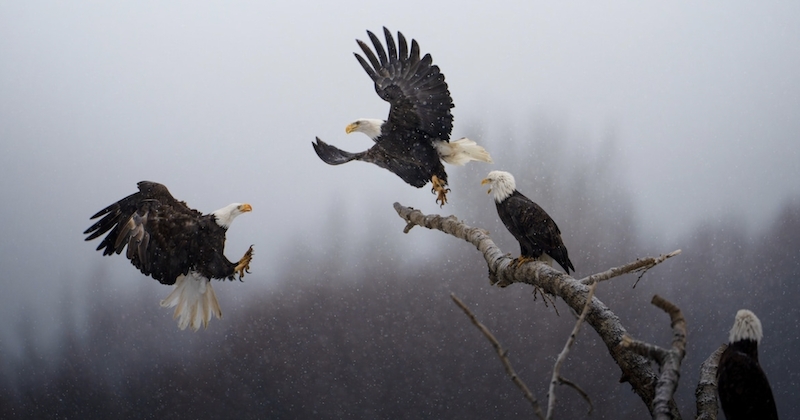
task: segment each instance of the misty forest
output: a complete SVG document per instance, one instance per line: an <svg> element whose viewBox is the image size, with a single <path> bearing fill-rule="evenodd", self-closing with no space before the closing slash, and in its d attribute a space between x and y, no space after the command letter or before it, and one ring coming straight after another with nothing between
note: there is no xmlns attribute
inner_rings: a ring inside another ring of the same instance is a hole
<svg viewBox="0 0 800 420"><path fill-rule="evenodd" d="M2 418L518 418L534 416L530 404L510 379L489 342L451 300L451 293L462 299L508 352L508 358L533 395L545 404L552 367L577 317L560 299L544 298L529 285L517 284L502 288L490 285L486 264L472 245L448 235L418 227L403 235L405 221L386 212L362 221L369 234L351 241L347 226L337 223L337 207L321 210L326 226L313 240L287 240L274 271L280 281L251 295L244 286L259 280L259 273L250 274L243 285L228 282L216 287L226 315L200 332L178 331L168 312L155 304L165 291L131 268L114 273L99 268L91 275L86 313L69 308L76 297L66 297L60 312L66 316L54 352L40 350L25 317L13 326L21 340L20 361L2 364ZM648 302L657 293L682 308L688 327L688 345L674 402L685 419L693 417L700 364L725 341L736 310L747 306L765 322L761 361L772 383L780 412L790 413L798 409L795 397L798 371L792 360L798 341L797 277L800 273L800 201L790 199L768 225L750 232L734 219L707 220L676 242L682 253L641 274L627 275L599 283L595 295L613 311L633 337L668 348L672 336L667 315ZM613 152L613 133L596 152L569 146L570 140L560 128L542 123L532 129L525 149L513 153L501 142L488 142L506 167L515 168L521 187L557 217L579 274L587 275L673 249L637 238L629 191L619 176L621 161ZM626 383L620 383L620 371L595 332L584 325L561 371L589 395L592 409L578 393L563 386L558 388L556 418L648 418L647 408ZM506 254L516 255L519 247L497 218L491 200L477 183L483 168L452 171L452 185L467 192L459 219L486 230ZM125 282L140 285L124 293L109 284L109 277L124 277ZM578 160L583 164L569 167L564 162ZM433 199L420 190L419 200ZM423 247L424 253L411 253L409 249ZM482 139L478 129L470 137ZM548 158L535 151L549 150Z"/></svg>
<svg viewBox="0 0 800 420"><path fill-rule="evenodd" d="M442 419L547 418L574 419L724 418L707 372L727 342L738 310L751 309L764 326L757 352L782 419L800 412L800 365L795 360L800 343L800 77L800 2L581 2L401 2L31 2L0 2L0 304L0 419L271 418ZM225 256L235 263L252 244L254 254L244 281L212 281L223 316L197 331L179 329L172 310L158 304L174 290L138 271L124 255L104 256L84 234L93 213L136 191L137 181L161 182L178 199L206 215L231 203L251 204L225 234ZM356 118L386 118L389 106L353 53L383 27L417 41L443 74L454 105L450 139L469 137L489 152L494 162L447 166L447 204L440 208L429 184L418 190L383 168L359 161L331 167L312 145L316 138L355 153L375 145L366 131L348 134ZM521 247L500 219L493 196L480 182L493 170L513 173L518 191L540 205L557 224L575 270L569 276L538 261L513 266ZM637 352L652 345L668 353L651 352L662 365ZM623 275L590 277L636 266Z"/></svg>

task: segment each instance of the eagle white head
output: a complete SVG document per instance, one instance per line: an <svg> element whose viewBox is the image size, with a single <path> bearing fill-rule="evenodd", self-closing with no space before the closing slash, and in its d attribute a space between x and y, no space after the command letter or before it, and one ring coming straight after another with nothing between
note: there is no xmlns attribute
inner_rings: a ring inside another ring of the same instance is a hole
<svg viewBox="0 0 800 420"><path fill-rule="evenodd" d="M513 194L516 189L515 179L512 174L504 171L490 171L486 178L481 181L481 185L489 184L490 188L486 193L490 193L494 192L494 198L497 203L500 203Z"/></svg>
<svg viewBox="0 0 800 420"><path fill-rule="evenodd" d="M370 137L373 141L377 141L377 139L381 134L381 128L385 121L378 119L359 119L346 126L346 133L349 134L353 132L361 132Z"/></svg>
<svg viewBox="0 0 800 420"><path fill-rule="evenodd" d="M239 215L252 211L252 205L244 203L233 203L218 210L217 210L212 213L215 217L218 224L225 229L229 228L233 220Z"/></svg>
<svg viewBox="0 0 800 420"><path fill-rule="evenodd" d="M729 342L732 343L744 340L751 340L759 343L763 336L762 326L760 321L756 315L750 310L742 309L737 312L734 323L729 335Z"/></svg>

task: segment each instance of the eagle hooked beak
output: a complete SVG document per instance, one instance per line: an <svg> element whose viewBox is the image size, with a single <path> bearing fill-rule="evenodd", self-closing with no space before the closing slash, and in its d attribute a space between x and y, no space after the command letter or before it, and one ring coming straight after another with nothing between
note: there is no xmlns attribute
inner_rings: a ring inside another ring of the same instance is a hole
<svg viewBox="0 0 800 420"><path fill-rule="evenodd" d="M353 132L358 128L359 124L358 122L353 122L346 126L345 130L347 134L349 134Z"/></svg>
<svg viewBox="0 0 800 420"><path fill-rule="evenodd" d="M491 182L488 178L487 179L483 179L481 182L481 186L482 185L490 184ZM488 189L487 194L491 193L491 188Z"/></svg>
<svg viewBox="0 0 800 420"><path fill-rule="evenodd" d="M245 212L251 212L252 210L252 206L249 204L244 203L246 204L241 204L238 208L240 212L244 213Z"/></svg>

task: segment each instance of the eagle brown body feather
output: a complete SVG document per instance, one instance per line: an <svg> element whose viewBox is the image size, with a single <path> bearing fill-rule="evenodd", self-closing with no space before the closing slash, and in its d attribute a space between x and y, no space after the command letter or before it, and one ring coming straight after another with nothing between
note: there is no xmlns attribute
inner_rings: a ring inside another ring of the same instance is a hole
<svg viewBox="0 0 800 420"><path fill-rule="evenodd" d="M562 240L560 231L554 220L537 204L515 189L512 194L500 202L496 202L497 211L500 218L509 231L520 244L520 252L522 257L539 258L544 253L551 257L568 273L575 270L568 256L568 252Z"/></svg>
<svg viewBox="0 0 800 420"><path fill-rule="evenodd" d="M110 231L97 248L107 255L119 254L127 247L126 257L144 274L152 277L163 284L172 285L180 275L185 275L193 271L208 279L234 279L236 263L230 261L223 255L226 229L218 224L213 214L205 215L187 206L185 202L175 199L164 185L152 182L144 181L138 183L139 192L130 195L96 213L91 219L103 217L85 231L87 241L94 239Z"/></svg>
<svg viewBox="0 0 800 420"><path fill-rule="evenodd" d="M374 48L374 53L366 43L356 40L367 59L356 53L356 58L374 83L376 94L391 105L388 118L383 124L373 146L366 151L354 153L344 151L317 138L312 144L319 157L328 164L337 165L356 160L372 163L394 173L407 183L418 188L427 184L435 176L446 186L447 174L434 142L448 142L453 125L453 117L450 110L454 105L445 79L438 66L433 65L430 53L421 57L418 43L412 39L410 50L404 36L399 31L397 45L389 29L384 28L386 43L385 49L376 35L367 31Z"/></svg>
<svg viewBox="0 0 800 420"><path fill-rule="evenodd" d="M720 357L717 374L718 384L718 392L722 408L727 420L743 420L750 419L777 420L778 416L774 398L766 375L760 365L758 359L757 340L741 340L729 344L729 345Z"/></svg>

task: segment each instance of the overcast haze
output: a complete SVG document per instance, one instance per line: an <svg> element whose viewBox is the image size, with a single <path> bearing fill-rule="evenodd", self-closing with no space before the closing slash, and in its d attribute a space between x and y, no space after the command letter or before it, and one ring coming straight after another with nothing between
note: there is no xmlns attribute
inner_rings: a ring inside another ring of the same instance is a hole
<svg viewBox="0 0 800 420"><path fill-rule="evenodd" d="M485 147L528 142L535 121L549 120L567 132L575 147L597 150L610 132L631 191L642 235L668 242L703 221L734 218L751 227L771 219L787 199L800 195L800 117L800 3L693 2L646 4L638 3L440 2L381 3L283 3L134 2L123 4L44 2L3 2L0 6L0 213L0 252L4 290L0 298L0 318L16 321L22 307L53 306L65 288L84 288L87 274L99 268L113 280L133 270L124 258L104 258L81 235L94 212L135 191L136 182L145 179L165 183L175 196L206 213L232 202L251 202L255 211L236 220L228 235L227 256L237 259L251 242L257 246L253 269L259 284L246 283L248 293L275 280L289 247L318 240L315 229L332 222L365 235L360 219L399 224L390 204L396 201L428 211L439 211L428 188L413 189L389 172L358 162L334 168L322 163L310 147L315 135L346 150L364 150L371 141L361 134L345 136L344 125L360 117L385 117L389 107L375 95L372 84L352 55L367 29L377 32L384 26L415 39L443 70L456 105L454 137L477 133ZM492 169L516 170L499 162L470 168L475 182L458 188L478 188L479 177ZM36 327L46 337L58 315L46 313ZM459 214L459 190L454 186L445 214ZM0 336L6 346L14 335L4 330Z"/></svg>

